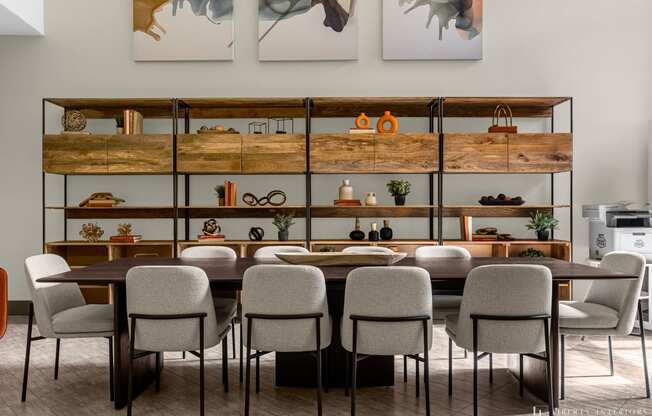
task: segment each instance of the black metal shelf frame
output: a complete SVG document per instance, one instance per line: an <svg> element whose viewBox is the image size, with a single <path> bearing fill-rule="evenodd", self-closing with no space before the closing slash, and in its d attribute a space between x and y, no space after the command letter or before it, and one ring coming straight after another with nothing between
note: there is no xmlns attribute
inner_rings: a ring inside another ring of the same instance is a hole
<svg viewBox="0 0 652 416"><path fill-rule="evenodd" d="M443 194L445 173L443 168L444 154L444 141L445 97L438 97L432 99L428 104L428 132L432 134L438 133L438 145L439 161L437 170L428 173L428 200L431 207L429 214L429 241L436 241L440 244L444 244L443 229L443 215L437 215L437 234L435 239L434 219L435 215L435 199L434 190L435 174L437 178L437 204L438 212L443 212L444 202ZM190 206L190 179L194 174L178 171L177 154L179 118L183 117L185 134L190 134L191 106L182 100L173 98L171 111L172 133L172 172L168 175L172 176L173 238L173 256L178 257L178 245L179 239L178 232L179 208L179 175L183 175L184 185L184 206ZM305 192L306 242L307 246L312 240L311 208L312 204L312 172L310 164L310 140L314 103L312 97L306 97L304 101L306 153ZM45 252L46 238L46 173L42 168L42 248ZM569 228L571 251L573 246L573 172L572 168L569 172ZM185 241L190 240L190 210L184 209L184 233ZM550 174L550 205L555 206L555 171ZM68 207L68 174L63 174L63 188L64 207ZM45 118L47 98L42 100L42 138L46 133ZM569 100L570 110L570 133L574 133L573 106L572 96ZM555 133L555 104L551 108L551 133ZM64 208L64 241L67 241L68 234L67 229L68 217ZM527 173L508 173L512 174L529 174ZM554 230L551 236L554 239Z"/></svg>

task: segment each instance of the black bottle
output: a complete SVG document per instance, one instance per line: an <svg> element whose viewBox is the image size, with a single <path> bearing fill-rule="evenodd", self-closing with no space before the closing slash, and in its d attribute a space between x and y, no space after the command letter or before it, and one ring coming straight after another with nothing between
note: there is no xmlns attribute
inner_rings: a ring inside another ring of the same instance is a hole
<svg viewBox="0 0 652 416"><path fill-rule="evenodd" d="M380 237L379 238L379 233L377 230L377 223L372 223L371 226L371 230L369 233L369 241L379 241Z"/></svg>
<svg viewBox="0 0 652 416"><path fill-rule="evenodd" d="M356 218L355 228L349 235L351 240L357 241L361 241L365 239L365 234L364 232L360 230L360 223L359 218Z"/></svg>
<svg viewBox="0 0 652 416"><path fill-rule="evenodd" d="M390 228L389 224L389 220L384 220L383 223L383 228L381 228L380 233L380 237L381 239L386 241L388 240L392 240L393 236L393 230Z"/></svg>

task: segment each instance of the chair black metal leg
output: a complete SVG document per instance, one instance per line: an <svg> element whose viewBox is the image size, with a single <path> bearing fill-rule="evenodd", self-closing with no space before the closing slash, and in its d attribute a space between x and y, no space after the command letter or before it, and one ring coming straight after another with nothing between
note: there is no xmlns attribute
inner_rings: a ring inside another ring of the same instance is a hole
<svg viewBox="0 0 652 416"><path fill-rule="evenodd" d="M186 360L184 359L186 359L186 353L184 350L182 353L182 359Z"/></svg>
<svg viewBox="0 0 652 416"><path fill-rule="evenodd" d="M492 384L493 384L493 355L491 352L489 355L489 383Z"/></svg>
<svg viewBox="0 0 652 416"><path fill-rule="evenodd" d="M330 379L330 371L328 355L329 357L329 351L328 349L324 349L322 353L323 353L323 360L322 365L325 370L325 376L324 380L325 382L323 386L324 390L324 392L328 393L329 391Z"/></svg>
<svg viewBox="0 0 652 416"><path fill-rule="evenodd" d="M612 341L612 337L608 335L608 351L610 370L610 376L614 376L614 367L613 356Z"/></svg>
<svg viewBox="0 0 652 416"><path fill-rule="evenodd" d="M561 383L560 390L560 400L565 400L565 335L561 334L560 337L560 385Z"/></svg>
<svg viewBox="0 0 652 416"><path fill-rule="evenodd" d="M345 396L348 397L349 395L349 387L351 379L351 353L347 352L346 353L346 361L345 366L346 364L345 375Z"/></svg>
<svg viewBox="0 0 652 416"><path fill-rule="evenodd" d="M205 412L205 382L204 355L205 350L204 331L204 318L203 316L199 318L200 322L200 352L199 350L200 358L200 415L204 416Z"/></svg>
<svg viewBox="0 0 652 416"><path fill-rule="evenodd" d="M160 366L161 358L161 353L156 351L155 356L155 391L158 392L160 391L160 374L161 370Z"/></svg>
<svg viewBox="0 0 652 416"><path fill-rule="evenodd" d="M416 398L420 397L420 367L418 357L419 359L419 354L416 354L415 367L415 380Z"/></svg>
<svg viewBox="0 0 652 416"><path fill-rule="evenodd" d="M236 320L234 316L231 321L232 326L231 330L232 340L232 358L235 359L236 357L236 328L235 330L236 324Z"/></svg>
<svg viewBox="0 0 652 416"><path fill-rule="evenodd" d="M404 355L403 358L403 377L404 383L407 383L408 379L407 370L407 356Z"/></svg>
<svg viewBox="0 0 652 416"><path fill-rule="evenodd" d="M453 383L452 376L452 340L449 336L448 343L448 395L452 397L452 381Z"/></svg>
<svg viewBox="0 0 652 416"><path fill-rule="evenodd" d="M224 393L228 393L229 389L228 372L228 336L224 336L226 337L222 341L222 380L224 388Z"/></svg>
<svg viewBox="0 0 652 416"><path fill-rule="evenodd" d="M468 352L465 348L464 350L464 359L467 359L468 357Z"/></svg>
<svg viewBox="0 0 652 416"><path fill-rule="evenodd" d="M355 416L356 410L356 395L357 373L357 320L353 320L352 354L352 359L351 357L352 365L352 372L351 395L351 416Z"/></svg>
<svg viewBox="0 0 652 416"><path fill-rule="evenodd" d="M249 416L250 398L250 378L251 356L251 335L252 327L250 318L247 318L247 324L248 322L247 331L247 340L246 365L245 388L245 416Z"/></svg>
<svg viewBox="0 0 652 416"><path fill-rule="evenodd" d="M322 416L322 372L321 349L321 336L320 320L319 316L316 320L316 350L317 378L317 392L318 412L318 416Z"/></svg>
<svg viewBox="0 0 652 416"><path fill-rule="evenodd" d="M641 343L643 359L643 364L646 392L646 398L650 399L650 393L649 376L647 362L646 344L642 309L641 301L639 298L638 307L638 314L640 330Z"/></svg>
<svg viewBox="0 0 652 416"><path fill-rule="evenodd" d="M546 352L545 350L546 358L545 362L546 364L546 378L545 376L546 384L545 382L548 401L548 410L549 416L554 416L554 412L553 387L551 359L550 349L549 330L549 323L548 319L544 319L545 346ZM521 359L522 361L522 354ZM521 384L522 387L522 381Z"/></svg>
<svg viewBox="0 0 652 416"><path fill-rule="evenodd" d="M26 402L26 397L29 365L31 348L32 334L34 312L33 309L33 305L30 301L29 306L29 314L27 334L26 345L26 351L25 355L24 368L22 389L21 398L21 402Z"/></svg>
<svg viewBox="0 0 652 416"><path fill-rule="evenodd" d="M259 355L260 351L256 350L255 367L255 393L258 394L260 390L260 359Z"/></svg>
<svg viewBox="0 0 652 416"><path fill-rule="evenodd" d="M522 354L519 354L519 394L522 398L524 390L523 379L523 364L524 358Z"/></svg>
<svg viewBox="0 0 652 416"><path fill-rule="evenodd" d="M58 338L57 337L56 342L55 360L54 373L54 380L58 380L59 367L60 347L60 341L62 341Z"/></svg>
<svg viewBox="0 0 652 416"><path fill-rule="evenodd" d="M131 416L132 412L133 386L133 366L134 346L135 328L136 322L135 318L131 318L131 325L130 346L129 350L128 371L128 393L127 391L128 406L127 415Z"/></svg>
<svg viewBox="0 0 652 416"><path fill-rule="evenodd" d="M428 333L428 327L429 323L428 320L424 320L423 330L424 332L424 387L426 403L426 415L430 416L430 400L429 377L429 356Z"/></svg>
<svg viewBox="0 0 652 416"><path fill-rule="evenodd" d="M114 385L114 370L113 365L114 367L113 356L113 339L112 337L108 337L109 345L109 384L110 396L110 400L113 401L115 400Z"/></svg>
<svg viewBox="0 0 652 416"><path fill-rule="evenodd" d="M474 319L473 322L473 377L473 415L477 416L478 412L478 376L477 372L478 368L478 363L477 344L478 340L477 331L477 320Z"/></svg>
<svg viewBox="0 0 652 416"><path fill-rule="evenodd" d="M243 332L242 319L240 319L240 329L239 333L240 341L240 347L239 368L239 383L242 384L243 382L243 372L244 374L243 367L244 346L243 339Z"/></svg>

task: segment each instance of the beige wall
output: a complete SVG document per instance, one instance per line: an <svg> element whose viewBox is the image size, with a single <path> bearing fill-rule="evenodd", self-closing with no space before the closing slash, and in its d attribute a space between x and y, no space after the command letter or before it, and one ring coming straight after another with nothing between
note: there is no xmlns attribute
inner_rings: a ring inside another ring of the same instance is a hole
<svg viewBox="0 0 652 416"><path fill-rule="evenodd" d="M0 264L10 272L10 298L16 300L29 298L22 271L23 258L40 251L40 99L47 96L91 97L96 96L304 96L337 95L568 95L575 96L575 211L576 261L587 256L587 225L581 217L581 204L628 199L646 199L646 177L651 63L650 24L652 5L648 0L609 1L605 0L485 0L485 60L478 62L382 62L381 57L381 1L359 0L360 34L358 62L258 63L256 48L256 1L238 0L236 14L236 61L231 63L134 63L131 54L131 1L50 0L46 3L45 38L0 37ZM445 196L452 202L471 202L484 193L510 192L523 194L533 202L544 198L549 186L546 178L512 178L493 176L468 180L452 177ZM93 190L108 190L128 196L132 203L142 200L164 203L170 199L168 178L122 179L83 178L74 180L71 201L75 202ZM316 223L317 237L343 237L352 227L352 221ZM211 201L210 187L222 178L202 178L193 183L194 202ZM318 201L332 200L338 178L317 178ZM356 177L357 190L384 192L383 185L388 178ZM242 186L261 192L278 186L282 177L253 182L242 178ZM415 237L422 231L422 223L409 221L394 224L402 237ZM169 235L169 225L165 223L137 225L151 237ZM315 124L318 131L349 128L349 120ZM426 200L424 179L415 176L414 202ZM240 238L250 221L236 221L228 225L231 236ZM52 177L50 201L60 200L60 180ZM294 178L288 188L299 189L290 198L302 200L302 181ZM504 224L506 230L523 236L522 222ZM58 220L53 218L49 238L62 238ZM520 122L523 131L546 128L545 124ZM56 113L48 113L48 130L57 132ZM405 128L426 128L424 121L405 121ZM559 127L566 129L568 120L560 109ZM472 124L474 131L486 128L486 120ZM447 124L453 129L469 129L457 121ZM168 126L150 124L150 130L163 130ZM70 224L71 237L78 232L78 224ZM455 224L447 221L447 230L454 234ZM107 130L110 126L98 122L94 127ZM270 235L274 233L268 222L263 223ZM113 223L106 223L107 233L112 232ZM295 231L298 237L303 233L301 225Z"/></svg>

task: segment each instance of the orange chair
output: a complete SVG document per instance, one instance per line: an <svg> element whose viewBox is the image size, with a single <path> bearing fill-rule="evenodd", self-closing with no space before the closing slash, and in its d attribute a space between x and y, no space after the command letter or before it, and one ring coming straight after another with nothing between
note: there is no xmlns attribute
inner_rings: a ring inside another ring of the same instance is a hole
<svg viewBox="0 0 652 416"><path fill-rule="evenodd" d="M0 268L0 338L2 338L6 332L7 327L8 311L8 275L4 269Z"/></svg>

